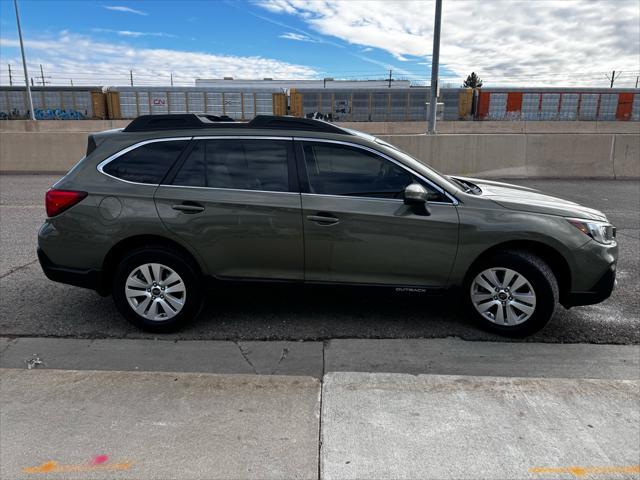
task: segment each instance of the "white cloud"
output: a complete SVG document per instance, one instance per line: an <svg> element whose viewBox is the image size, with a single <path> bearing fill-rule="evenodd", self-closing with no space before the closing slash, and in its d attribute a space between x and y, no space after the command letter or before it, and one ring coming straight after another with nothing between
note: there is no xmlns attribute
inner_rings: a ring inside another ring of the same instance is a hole
<svg viewBox="0 0 640 480"><path fill-rule="evenodd" d="M444 2L441 48L441 65L462 79L473 70L478 73L489 83L501 82L539 84L551 83L562 84L602 85L607 82L603 73L614 69L630 72L618 80L618 85L636 81L634 71L640 71L640 3L636 0L546 0L532 1L510 0L458 0ZM399 61L418 59L423 62L431 55L434 8L434 0L409 0L393 3L374 0L349 1L331 0L261 0L258 4L270 11L297 16L316 32L360 46L385 50Z"/></svg>
<svg viewBox="0 0 640 480"><path fill-rule="evenodd" d="M287 32L280 35L279 34L279 38L287 39L290 40L306 42L315 43L316 41L310 37L306 35L301 34L292 32Z"/></svg>
<svg viewBox="0 0 640 480"><path fill-rule="evenodd" d="M147 16L148 14L149 13L143 11L124 6L104 6L104 8L109 10L135 14L143 16Z"/></svg>
<svg viewBox="0 0 640 480"><path fill-rule="evenodd" d="M194 85L194 78L221 78L225 76L231 76L235 78L312 78L318 76L316 71L310 67L257 56L243 56L223 55L201 52L154 48L137 48L125 43L112 43L95 41L91 37L64 32L55 38L39 39L30 39L25 42L30 69L42 63L46 75L51 77L54 83L67 83L69 78L74 80L74 84L107 85L127 85L129 81L129 70L133 70L134 84L167 85L172 72L176 84ZM21 62L18 51L12 59L4 49L20 47L17 39L0 38L0 52L3 62L18 66Z"/></svg>
<svg viewBox="0 0 640 480"><path fill-rule="evenodd" d="M146 32L123 30L117 30L101 28L95 28L91 31L99 33L112 33L124 37L131 37L135 38L148 36L153 37L158 37L177 38L176 35L163 32ZM63 33L67 33L65 30Z"/></svg>
<svg viewBox="0 0 640 480"><path fill-rule="evenodd" d="M296 8L289 3L288 0L258 0L256 3L262 7L272 12L277 13L287 13L291 14L296 13Z"/></svg>

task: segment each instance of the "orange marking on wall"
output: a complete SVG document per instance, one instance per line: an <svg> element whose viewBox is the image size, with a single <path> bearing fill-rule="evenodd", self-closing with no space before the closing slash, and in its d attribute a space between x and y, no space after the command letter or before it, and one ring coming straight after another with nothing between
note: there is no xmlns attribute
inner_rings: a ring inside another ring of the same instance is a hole
<svg viewBox="0 0 640 480"><path fill-rule="evenodd" d="M623 466L593 467L570 466L566 467L536 467L528 469L530 473L547 474L554 474L563 473L570 474L577 478L581 478L590 475L595 475L599 474L603 475L608 474L636 474L640 473L640 465L634 465L630 466Z"/></svg>

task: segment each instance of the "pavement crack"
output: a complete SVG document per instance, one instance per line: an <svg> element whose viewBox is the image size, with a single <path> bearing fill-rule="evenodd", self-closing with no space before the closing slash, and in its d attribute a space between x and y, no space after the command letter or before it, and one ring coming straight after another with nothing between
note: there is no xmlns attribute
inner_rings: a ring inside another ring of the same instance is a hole
<svg viewBox="0 0 640 480"><path fill-rule="evenodd" d="M320 381L318 416L318 480L322 479L322 420L323 414L322 410L323 406L323 393L325 378L324 380L325 372L325 352L328 342L323 341L322 350L322 375Z"/></svg>
<svg viewBox="0 0 640 480"><path fill-rule="evenodd" d="M276 365L272 371L271 373L272 375L276 374L279 368L281 363L286 359L289 352L288 348L284 347L282 349L281 355Z"/></svg>
<svg viewBox="0 0 640 480"><path fill-rule="evenodd" d="M32 261L20 266L16 267L1 275L0 274L0 279L4 278L18 271L28 267L29 266L39 261L36 259Z"/></svg>
<svg viewBox="0 0 640 480"><path fill-rule="evenodd" d="M240 343L236 341L235 343L239 350L241 355L246 362L251 368L256 375L258 375L259 374L256 368L253 364L249 358L248 353L249 355L249 350L245 349Z"/></svg>
<svg viewBox="0 0 640 480"><path fill-rule="evenodd" d="M3 345L0 349L0 355L4 354L12 344L16 343L19 340L14 338L15 339L7 339L7 341L4 346Z"/></svg>

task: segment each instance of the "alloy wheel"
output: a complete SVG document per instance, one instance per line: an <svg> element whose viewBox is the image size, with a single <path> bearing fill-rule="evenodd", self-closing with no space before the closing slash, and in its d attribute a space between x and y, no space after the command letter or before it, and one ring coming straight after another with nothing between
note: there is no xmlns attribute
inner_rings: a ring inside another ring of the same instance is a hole
<svg viewBox="0 0 640 480"><path fill-rule="evenodd" d="M130 306L137 314L147 319L155 321L163 321L171 318L178 314L183 309L186 299L186 288L181 276L171 268L159 263L147 263L133 269L127 277L125 288L125 295Z"/></svg>
<svg viewBox="0 0 640 480"><path fill-rule="evenodd" d="M479 273L472 282L470 291L472 303L477 311L486 319L495 324L505 326L513 326L521 324L529 319L536 309L536 294L530 282L521 274L511 269L505 268L490 268Z"/></svg>

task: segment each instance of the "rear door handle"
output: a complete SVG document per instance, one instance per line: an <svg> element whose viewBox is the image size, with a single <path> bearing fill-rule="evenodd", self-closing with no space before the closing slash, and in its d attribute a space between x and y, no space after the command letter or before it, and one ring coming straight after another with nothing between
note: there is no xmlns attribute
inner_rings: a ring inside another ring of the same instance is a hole
<svg viewBox="0 0 640 480"><path fill-rule="evenodd" d="M318 223L322 225L333 225L339 223L339 219L338 218L326 215L308 215L306 220L312 221Z"/></svg>
<svg viewBox="0 0 640 480"><path fill-rule="evenodd" d="M193 203L187 203L172 205L172 209L183 212L189 214L199 213L204 211L206 208L201 205Z"/></svg>

